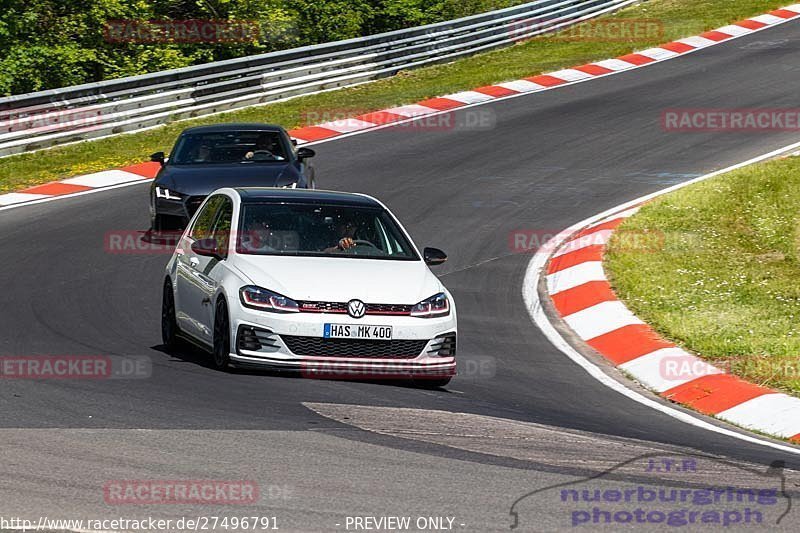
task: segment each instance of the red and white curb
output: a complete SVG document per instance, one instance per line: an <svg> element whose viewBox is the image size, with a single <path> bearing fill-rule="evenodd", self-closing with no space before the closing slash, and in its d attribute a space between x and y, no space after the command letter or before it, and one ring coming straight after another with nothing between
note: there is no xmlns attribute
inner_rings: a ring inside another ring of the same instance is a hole
<svg viewBox="0 0 800 533"><path fill-rule="evenodd" d="M160 168L160 163L147 162L126 167L73 177L65 180L32 187L19 192L0 194L0 208L28 203L39 202L57 197L73 196L95 190L106 189L153 179Z"/></svg>
<svg viewBox="0 0 800 533"><path fill-rule="evenodd" d="M654 64L755 32L786 22L800 15L799 3L691 37L685 38L653 48L609 59L513 81L505 82L424 100L417 103L371 112L358 116L290 130L289 134L300 144L330 140L338 137L357 134L445 112L459 108L479 105L494 101L552 89ZM85 194L89 191L124 186L155 177L159 168L157 163L142 163L115 170L104 171L37 186L17 192L0 194L0 210L30 203L39 203L54 198Z"/></svg>
<svg viewBox="0 0 800 533"><path fill-rule="evenodd" d="M632 208L599 221L572 235L552 255L545 269L546 290L557 312L575 335L617 367L662 397L748 429L800 442L800 399L760 386L752 384L711 365L658 336L650 327L637 317L617 298L606 277L603 266L603 256L606 245L616 228L639 209Z"/></svg>

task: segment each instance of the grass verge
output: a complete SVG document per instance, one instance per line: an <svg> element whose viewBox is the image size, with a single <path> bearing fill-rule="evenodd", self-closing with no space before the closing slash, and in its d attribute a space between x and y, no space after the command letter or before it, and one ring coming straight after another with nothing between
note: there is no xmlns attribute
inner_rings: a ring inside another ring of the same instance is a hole
<svg viewBox="0 0 800 533"><path fill-rule="evenodd" d="M289 129L305 124L304 117L334 112L337 117L350 116L489 84L521 78L593 61L614 57L692 35L780 7L784 2L768 0L654 0L627 8L605 18L618 19L655 19L663 29L663 33L640 39L623 41L573 40L556 37L534 39L502 50L478 55L446 64L401 73L394 77L355 87L231 112L198 119L173 122L155 129L0 159L0 192L7 192L68 177L141 162L151 153L160 150L168 151L181 130L190 126L222 122L252 121L278 123Z"/></svg>
<svg viewBox="0 0 800 533"><path fill-rule="evenodd" d="M647 205L623 224L622 237L610 240L605 265L617 294L631 310L665 337L719 366L752 382L800 395L800 224L800 158L793 157L747 167L671 193ZM662 244L637 249L622 242L625 235L642 235L641 231L658 237L645 242Z"/></svg>

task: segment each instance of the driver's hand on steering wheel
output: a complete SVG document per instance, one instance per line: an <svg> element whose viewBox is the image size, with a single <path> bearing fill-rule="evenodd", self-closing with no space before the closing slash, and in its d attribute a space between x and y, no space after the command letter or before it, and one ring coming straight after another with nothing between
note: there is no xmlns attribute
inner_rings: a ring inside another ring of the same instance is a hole
<svg viewBox="0 0 800 533"><path fill-rule="evenodd" d="M341 239L340 239L338 243L338 248L342 250L346 250L356 245L355 241L351 238L349 237L345 237Z"/></svg>

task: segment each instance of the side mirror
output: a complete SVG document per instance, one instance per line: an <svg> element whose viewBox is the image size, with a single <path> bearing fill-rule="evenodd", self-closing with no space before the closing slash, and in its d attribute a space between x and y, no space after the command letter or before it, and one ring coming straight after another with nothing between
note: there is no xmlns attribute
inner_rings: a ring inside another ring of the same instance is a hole
<svg viewBox="0 0 800 533"><path fill-rule="evenodd" d="M158 152L157 152L150 155L150 161L153 162L157 162L161 164L161 166L164 166L165 162L165 153L162 151Z"/></svg>
<svg viewBox="0 0 800 533"><path fill-rule="evenodd" d="M315 151L309 148L303 147L302 147L297 150L297 158L301 161L305 159L310 158L315 156Z"/></svg>
<svg viewBox="0 0 800 533"><path fill-rule="evenodd" d="M447 260L447 255L441 250L434 248L426 247L423 252L423 256L424 260L427 265L432 266L439 265L443 263Z"/></svg>
<svg viewBox="0 0 800 533"><path fill-rule="evenodd" d="M192 252L197 255L211 257L219 259L222 258L218 250L218 244L216 238L209 238L198 240L192 243L191 248Z"/></svg>

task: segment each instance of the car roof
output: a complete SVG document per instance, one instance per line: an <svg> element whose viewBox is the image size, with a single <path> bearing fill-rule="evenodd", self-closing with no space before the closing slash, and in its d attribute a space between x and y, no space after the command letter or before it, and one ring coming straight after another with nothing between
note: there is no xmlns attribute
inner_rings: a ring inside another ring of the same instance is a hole
<svg viewBox="0 0 800 533"><path fill-rule="evenodd" d="M317 203L322 204L367 207L378 207L383 208L382 204L374 198L363 194L321 190L268 188L269 187L238 187L234 188L240 196L243 203L259 202Z"/></svg>
<svg viewBox="0 0 800 533"><path fill-rule="evenodd" d="M225 123L203 126L199 126L185 129L181 134L193 133L214 133L236 131L255 131L278 132L284 131L282 127L277 125L262 123Z"/></svg>

